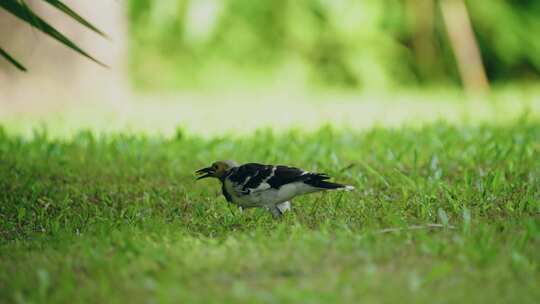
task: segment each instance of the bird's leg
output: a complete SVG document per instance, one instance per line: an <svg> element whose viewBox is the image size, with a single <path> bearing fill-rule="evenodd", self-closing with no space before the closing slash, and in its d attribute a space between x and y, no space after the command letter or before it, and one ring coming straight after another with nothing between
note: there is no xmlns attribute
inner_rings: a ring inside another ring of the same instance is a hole
<svg viewBox="0 0 540 304"><path fill-rule="evenodd" d="M271 212L271 213L273 217L273 218L277 219L281 217L282 215L282 213L278 207L271 207L266 209Z"/></svg>
<svg viewBox="0 0 540 304"><path fill-rule="evenodd" d="M265 207L267 210L271 212L274 218L279 218L287 211L291 209L291 205L289 201L284 201L286 202L283 202L274 206L269 206Z"/></svg>
<svg viewBox="0 0 540 304"><path fill-rule="evenodd" d="M289 201L285 201L285 202L276 205L276 206L282 214L291 209L291 205Z"/></svg>

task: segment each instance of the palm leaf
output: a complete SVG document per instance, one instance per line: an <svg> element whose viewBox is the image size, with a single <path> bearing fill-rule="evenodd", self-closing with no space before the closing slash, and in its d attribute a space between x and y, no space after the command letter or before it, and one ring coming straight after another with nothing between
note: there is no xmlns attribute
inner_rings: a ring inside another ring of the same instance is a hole
<svg viewBox="0 0 540 304"><path fill-rule="evenodd" d="M85 26L91 30L104 37L108 38L106 34L93 25L65 4L58 0L43 0L48 3L72 18L81 24Z"/></svg>
<svg viewBox="0 0 540 304"><path fill-rule="evenodd" d="M20 63L16 60L0 47L0 56L7 60L8 61L20 70L23 71L27 71L27 69Z"/></svg>
<svg viewBox="0 0 540 304"><path fill-rule="evenodd" d="M0 6L8 12L19 18L25 22L41 31L45 34L51 37L85 57L102 66L106 67L107 66L90 55L44 20L33 12L23 1L15 0L0 0ZM82 24L91 29L104 36L104 34L69 8L59 1L51 0L44 0ZM19 68L23 66L15 60L6 52L2 50L2 57Z"/></svg>

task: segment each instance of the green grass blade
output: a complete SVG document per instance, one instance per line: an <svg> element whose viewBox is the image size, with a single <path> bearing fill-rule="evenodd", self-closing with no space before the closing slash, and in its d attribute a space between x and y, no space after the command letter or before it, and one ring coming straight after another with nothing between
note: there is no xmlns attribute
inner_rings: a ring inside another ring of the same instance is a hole
<svg viewBox="0 0 540 304"><path fill-rule="evenodd" d="M0 7L4 8L5 10L46 34L85 57L104 67L108 67L107 66L83 50L68 38L61 33L45 21L40 17L35 14L25 3L12 0L5 0L0 2Z"/></svg>
<svg viewBox="0 0 540 304"><path fill-rule="evenodd" d="M367 164L368 163L361 162L360 163L367 171L373 175L378 179L387 187L391 186L390 185L384 176L383 176L376 170Z"/></svg>
<svg viewBox="0 0 540 304"><path fill-rule="evenodd" d="M0 56L7 60L17 68L22 71L27 71L27 69L20 63L10 55L4 50L0 47Z"/></svg>
<svg viewBox="0 0 540 304"><path fill-rule="evenodd" d="M56 8L72 18L89 29L102 36L106 38L108 38L108 36L103 32L96 27L66 5L60 1L56 0L43 0L45 1Z"/></svg>

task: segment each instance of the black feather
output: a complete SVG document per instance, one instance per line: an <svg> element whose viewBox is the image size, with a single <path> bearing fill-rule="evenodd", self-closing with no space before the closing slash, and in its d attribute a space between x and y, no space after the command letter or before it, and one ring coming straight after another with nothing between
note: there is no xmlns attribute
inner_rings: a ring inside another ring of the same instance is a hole
<svg viewBox="0 0 540 304"><path fill-rule="evenodd" d="M249 189L257 188L261 183L262 181L267 179L270 175L272 171L273 166L265 165L261 165L258 170L249 180L244 186L244 190Z"/></svg>

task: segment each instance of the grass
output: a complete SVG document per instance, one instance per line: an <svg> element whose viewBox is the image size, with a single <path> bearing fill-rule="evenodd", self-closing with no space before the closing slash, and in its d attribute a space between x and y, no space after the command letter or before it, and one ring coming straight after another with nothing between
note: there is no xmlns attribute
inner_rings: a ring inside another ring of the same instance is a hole
<svg viewBox="0 0 540 304"><path fill-rule="evenodd" d="M49 138L45 132L35 132L31 138L0 132L0 299L4 302L37 303L69 302L110 303L151 303L155 302L192 303L298 303L361 302L372 303L538 303L540 294L540 123L525 118L508 123L456 127L439 121L422 127L374 128L362 132L323 128L312 132L292 131L276 134L263 129L249 136L231 138L216 136L205 138L179 131L172 137L114 134L98 136L89 132L81 132L69 139ZM337 180L355 185L358 191L315 194L295 199L292 213L277 222L263 210L251 210L241 213L225 202L215 181L194 181L193 171L216 160L228 158L242 162L253 161L290 164L328 173ZM444 228L409 230L407 226L442 223ZM383 233L385 228L404 228L399 231Z"/></svg>

